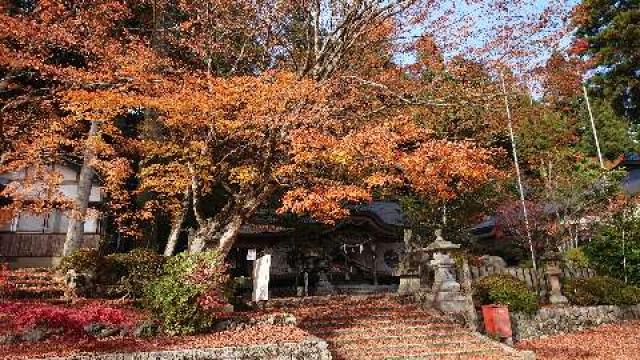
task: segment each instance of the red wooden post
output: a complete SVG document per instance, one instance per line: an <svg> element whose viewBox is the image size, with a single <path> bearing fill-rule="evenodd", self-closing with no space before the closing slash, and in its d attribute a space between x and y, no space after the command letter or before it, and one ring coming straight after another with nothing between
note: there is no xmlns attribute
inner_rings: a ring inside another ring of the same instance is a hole
<svg viewBox="0 0 640 360"><path fill-rule="evenodd" d="M508 307L503 305L495 305L483 305L482 310L486 332L490 335L497 336L501 338L512 338L512 330L509 315Z"/></svg>

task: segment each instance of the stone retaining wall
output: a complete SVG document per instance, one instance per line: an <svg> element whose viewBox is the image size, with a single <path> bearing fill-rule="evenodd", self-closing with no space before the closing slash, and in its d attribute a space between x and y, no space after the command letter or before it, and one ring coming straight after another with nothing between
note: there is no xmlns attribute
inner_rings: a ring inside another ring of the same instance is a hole
<svg viewBox="0 0 640 360"><path fill-rule="evenodd" d="M624 320L640 319L640 304L632 306L599 306L581 307L577 306L557 307L548 307L540 309L536 314L512 313L511 318L512 326L515 338L519 340L533 338L541 336L580 330L603 324Z"/></svg>
<svg viewBox="0 0 640 360"><path fill-rule="evenodd" d="M76 355L65 357L48 358L47 360L215 360L257 360L261 359L280 360L331 360L331 355L328 349L328 345L324 340L317 338L295 343L272 344L240 347L235 347L195 349L130 353L117 353L86 355Z"/></svg>

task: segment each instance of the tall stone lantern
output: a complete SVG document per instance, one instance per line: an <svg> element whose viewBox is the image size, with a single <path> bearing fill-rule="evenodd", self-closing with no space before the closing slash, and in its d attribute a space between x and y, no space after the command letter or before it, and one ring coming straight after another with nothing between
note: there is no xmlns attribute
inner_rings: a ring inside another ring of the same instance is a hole
<svg viewBox="0 0 640 360"><path fill-rule="evenodd" d="M561 263L562 255L556 252L548 252L542 258L545 263L545 270L550 286L550 291L549 300L551 304L560 306L568 304L568 299L562 294L560 278L562 274Z"/></svg>
<svg viewBox="0 0 640 360"><path fill-rule="evenodd" d="M442 237L442 229L435 230L436 240L427 246L424 250L428 253L433 254L433 259L429 262L434 271L434 280L432 288L432 292L434 297L434 305L443 312L456 313L461 313L465 311L466 301L465 297L461 294L461 287L456 278L455 263L454 259L450 255L450 251L461 248L459 244L455 244L447 240Z"/></svg>

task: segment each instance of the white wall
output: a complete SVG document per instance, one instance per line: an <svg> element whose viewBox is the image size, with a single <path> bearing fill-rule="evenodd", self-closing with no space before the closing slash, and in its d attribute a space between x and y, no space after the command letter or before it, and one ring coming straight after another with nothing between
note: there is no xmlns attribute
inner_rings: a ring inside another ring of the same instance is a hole
<svg viewBox="0 0 640 360"><path fill-rule="evenodd" d="M66 233L69 219L65 213L59 210L54 210L49 213L38 215L24 212L18 215L13 221L15 224L10 223L0 226L0 231L23 233ZM99 229L97 217L90 217L85 220L84 227L84 232L90 234L97 233Z"/></svg>
<svg viewBox="0 0 640 360"><path fill-rule="evenodd" d="M0 224L0 231L6 231L48 233L66 233L68 225L68 217L59 210L55 210L48 214L39 215L24 213L20 214L11 222L4 224ZM57 165L52 168L62 176L62 182L59 189L62 194L71 199L76 197L78 189L77 183L78 177L78 171L70 167L66 166ZM21 181L25 175L24 171L0 174L0 183L5 184L12 182ZM93 216L85 220L84 227L85 233L96 233L98 230L98 219ZM90 202L101 202L104 198L100 187L97 184L92 187L90 197Z"/></svg>

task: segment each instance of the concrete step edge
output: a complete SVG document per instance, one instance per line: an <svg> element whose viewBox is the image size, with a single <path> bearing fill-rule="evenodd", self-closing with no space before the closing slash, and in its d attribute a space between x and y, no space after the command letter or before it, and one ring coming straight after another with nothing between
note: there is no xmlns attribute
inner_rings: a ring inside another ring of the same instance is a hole
<svg viewBox="0 0 640 360"><path fill-rule="evenodd" d="M390 340L413 339L438 339L447 338L458 339L467 337L473 340L472 335L462 332L453 334L449 333L421 334L394 335L380 336L367 336L351 338L336 338L328 337L323 339L335 343L345 344L343 343L362 342L371 341Z"/></svg>
<svg viewBox="0 0 640 360"><path fill-rule="evenodd" d="M482 341L478 340L471 340L467 341L448 341L428 343L410 343L402 344L386 345L382 344L376 347L376 350L380 349L381 350L405 349L408 348L420 348L449 346L472 345L485 345L486 343ZM355 350L363 348L362 344L358 344L358 346L340 346L340 349L336 350ZM333 342L328 341L330 348L332 347L337 348Z"/></svg>

